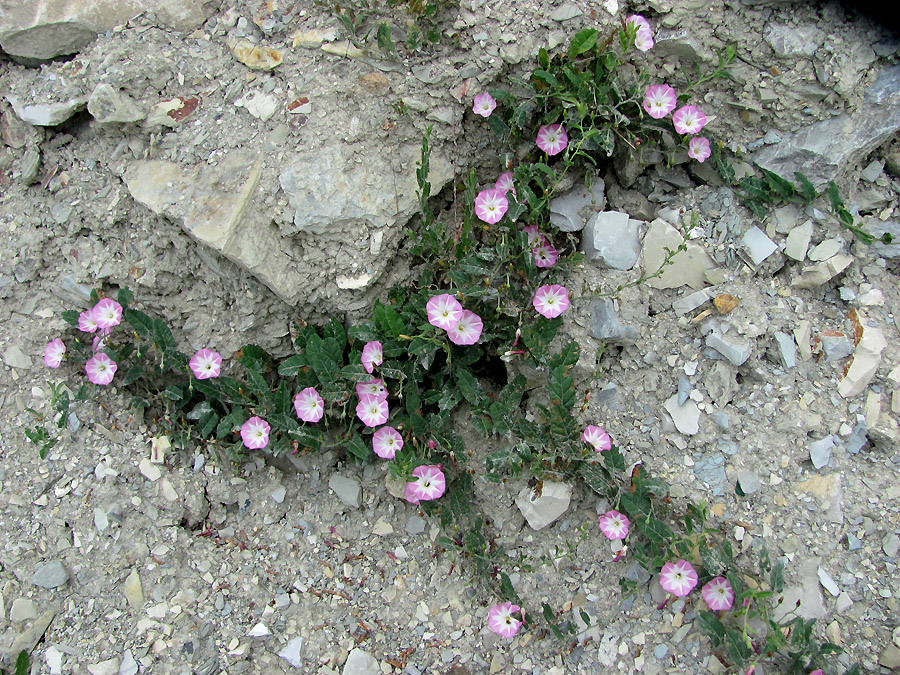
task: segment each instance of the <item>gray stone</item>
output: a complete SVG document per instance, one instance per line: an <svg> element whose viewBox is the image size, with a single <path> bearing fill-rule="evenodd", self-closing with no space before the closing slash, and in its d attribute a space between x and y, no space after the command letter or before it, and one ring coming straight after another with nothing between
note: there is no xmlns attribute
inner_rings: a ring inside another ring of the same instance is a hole
<svg viewBox="0 0 900 675"><path fill-rule="evenodd" d="M852 533L848 532L846 536L848 546L848 550L853 551L862 549L862 544L861 540Z"/></svg>
<svg viewBox="0 0 900 675"><path fill-rule="evenodd" d="M20 119L30 124L38 126L55 126L64 122L86 106L86 98L71 98L64 101L52 103L31 103L10 94L6 94L7 99Z"/></svg>
<svg viewBox="0 0 900 675"><path fill-rule="evenodd" d="M814 467L819 469L826 465L831 458L832 451L834 446L834 437L831 435L810 443L809 449L810 457Z"/></svg>
<svg viewBox="0 0 900 675"><path fill-rule="evenodd" d="M761 480L759 476L755 471L743 470L738 472L737 477L737 481L740 486L741 490L746 496L757 492L761 486Z"/></svg>
<svg viewBox="0 0 900 675"><path fill-rule="evenodd" d="M800 567L798 575L800 582L795 584L786 585L781 597L776 599L776 603L772 615L775 620L780 622L786 617L794 612L805 619L823 619L826 612L818 581L817 564L815 560L803 562Z"/></svg>
<svg viewBox="0 0 900 675"><path fill-rule="evenodd" d="M556 9L551 13L550 17L553 21L562 22L581 16L583 12L578 6L571 2L567 2L560 7Z"/></svg>
<svg viewBox="0 0 900 675"><path fill-rule="evenodd" d="M840 596L840 589L836 583L826 570L822 567L818 567L817 574L820 584L834 597Z"/></svg>
<svg viewBox="0 0 900 675"><path fill-rule="evenodd" d="M38 148L29 148L23 155L21 163L21 171L20 180L25 185L30 185L36 182L41 164L41 154Z"/></svg>
<svg viewBox="0 0 900 675"><path fill-rule="evenodd" d="M614 344L634 343L639 334L636 328L624 325L619 321L613 300L608 298L601 298L591 302L591 334L595 339Z"/></svg>
<svg viewBox="0 0 900 675"><path fill-rule="evenodd" d="M699 480L709 486L714 496L720 496L724 494L728 484L728 479L724 468L725 460L723 456L716 454L711 454L702 457L700 460L695 461L693 471Z"/></svg>
<svg viewBox="0 0 900 675"><path fill-rule="evenodd" d="M118 675L137 675L139 671L139 667L137 662L135 659L131 649L124 650L122 661L119 667Z"/></svg>
<svg viewBox="0 0 900 675"><path fill-rule="evenodd" d="M671 416L677 430L686 435L696 435L699 431L699 421L701 412L695 401L689 399L683 405L679 405L677 393L665 401L664 406L666 410Z"/></svg>
<svg viewBox="0 0 900 675"><path fill-rule="evenodd" d="M358 508L360 504L360 497L361 487L359 481L354 478L350 478L334 473L329 480L329 486L342 503L353 508Z"/></svg>
<svg viewBox="0 0 900 675"><path fill-rule="evenodd" d="M900 668L900 648L892 644L890 644L882 651L879 657L879 665L892 670Z"/></svg>
<svg viewBox="0 0 900 675"><path fill-rule="evenodd" d="M377 660L370 654L362 649L357 648L352 650L347 658L342 671L342 675L381 675L382 672Z"/></svg>
<svg viewBox="0 0 900 675"><path fill-rule="evenodd" d="M737 389L737 384L734 370L729 365L722 361L718 361L708 373L704 380L704 385L709 395L718 407L722 408L732 400Z"/></svg>
<svg viewBox="0 0 900 675"><path fill-rule="evenodd" d="M875 83L864 93L867 103L854 113L841 115L817 122L787 135L781 144L763 147L754 154L753 159L759 166L789 178L797 171L803 172L817 189L821 189L846 166L859 161L896 133L900 126L900 65L882 69Z"/></svg>
<svg viewBox="0 0 900 675"><path fill-rule="evenodd" d="M657 659L662 659L666 657L668 653L668 646L664 643L656 646L653 651L654 655Z"/></svg>
<svg viewBox="0 0 900 675"><path fill-rule="evenodd" d="M741 240L742 244L747 251L754 265L758 265L762 262L777 250L777 245L761 230L757 226L752 226L743 236Z"/></svg>
<svg viewBox="0 0 900 675"><path fill-rule="evenodd" d="M709 300L711 296L710 289L703 289L679 298L671 304L676 316L681 316L696 309Z"/></svg>
<svg viewBox="0 0 900 675"><path fill-rule="evenodd" d="M11 607L9 616L10 620L17 622L32 620L37 618L38 612L33 600L26 598L16 598L13 602Z"/></svg>
<svg viewBox="0 0 900 675"><path fill-rule="evenodd" d="M550 223L565 232L574 232L583 230L587 221L596 213L601 212L605 206L605 182L600 178L594 177L590 189L583 185L579 185L550 201Z"/></svg>
<svg viewBox="0 0 900 675"><path fill-rule="evenodd" d="M802 224L791 229L787 236L784 252L786 256L795 260L801 261L805 258L813 232L813 224L812 220L808 220Z"/></svg>
<svg viewBox="0 0 900 675"><path fill-rule="evenodd" d="M723 333L717 330L713 330L706 338L706 344L720 354L734 365L739 366L746 362L752 352L752 347L750 343L739 339L734 335L730 333Z"/></svg>
<svg viewBox="0 0 900 675"><path fill-rule="evenodd" d="M868 430L865 422L859 422L845 441L845 448L849 454L858 454L868 441Z"/></svg>
<svg viewBox="0 0 900 675"><path fill-rule="evenodd" d="M828 363L845 358L853 353L853 344L847 336L841 333L831 332L822 332L818 337L825 360Z"/></svg>
<svg viewBox="0 0 900 675"><path fill-rule="evenodd" d="M137 107L127 93L115 89L107 83L101 83L96 86L87 103L88 112L100 123L131 123L139 121L145 117L145 113Z"/></svg>
<svg viewBox="0 0 900 675"><path fill-rule="evenodd" d="M516 499L516 504L532 529L537 530L542 529L556 520L564 514L570 503L572 488L569 484L548 481L543 481L539 496L536 489L526 487L519 493Z"/></svg>
<svg viewBox="0 0 900 675"><path fill-rule="evenodd" d="M886 556L890 558L895 558L900 548L900 537L895 533L891 533L882 538L882 549Z"/></svg>
<svg viewBox="0 0 900 675"><path fill-rule="evenodd" d="M822 45L826 34L821 30L811 25L792 26L781 24L770 24L764 32L764 39L779 57L801 56L808 57L813 56Z"/></svg>
<svg viewBox="0 0 900 675"><path fill-rule="evenodd" d="M823 241L810 250L807 257L814 262L819 262L827 260L840 253L842 246L842 241L832 238Z"/></svg>
<svg viewBox="0 0 900 675"><path fill-rule="evenodd" d="M796 346L793 337L781 331L776 331L774 337L782 364L786 369L790 369L796 367Z"/></svg>
<svg viewBox="0 0 900 675"><path fill-rule="evenodd" d="M611 211L597 213L587 221L581 246L589 261L602 264L613 269L624 270L632 269L640 256L639 221L633 220L625 213Z"/></svg>
<svg viewBox="0 0 900 675"><path fill-rule="evenodd" d="M887 258L895 259L900 258L900 222L891 221L881 222L873 218L864 222L866 230L876 238L876 241L870 246L869 250L871 254ZM891 235L893 243L887 244L879 239L886 233Z"/></svg>
<svg viewBox="0 0 900 675"><path fill-rule="evenodd" d="M678 380L678 399L677 401L679 406L683 406L689 398L692 388L691 382L687 376L681 375Z"/></svg>
<svg viewBox="0 0 900 675"><path fill-rule="evenodd" d="M882 175L884 168L884 161L874 160L860 172L860 178L869 182L874 182Z"/></svg>
<svg viewBox="0 0 900 675"><path fill-rule="evenodd" d="M635 561L630 566L623 575L625 579L640 585L646 584L651 579L651 575L639 562Z"/></svg>
<svg viewBox="0 0 900 675"><path fill-rule="evenodd" d="M48 562L40 564L36 568L31 580L33 584L44 588L51 589L58 587L66 583L69 578L69 573L60 561L53 560Z"/></svg>
<svg viewBox="0 0 900 675"><path fill-rule="evenodd" d="M418 516L411 516L407 521L405 527L407 533L414 536L424 533L426 528L426 521L422 518Z"/></svg>
<svg viewBox="0 0 900 675"><path fill-rule="evenodd" d="M6 348L3 353L3 359L5 364L10 367L22 370L30 369L32 365L32 358L22 352L18 345L13 344Z"/></svg>
<svg viewBox="0 0 900 675"><path fill-rule="evenodd" d="M675 254L668 265L663 269L660 275L646 281L648 286L659 289L676 288L686 285L698 290L704 286L704 274L712 265L705 251L700 244L692 241L685 242L680 232L668 223L659 218L651 222L643 241L643 261L645 274L653 274L661 269L667 255L667 250L676 251L683 243L687 248Z"/></svg>
<svg viewBox="0 0 900 675"><path fill-rule="evenodd" d="M812 289L821 286L845 270L854 261L851 256L843 254L837 254L826 261L813 265L804 267L800 275L791 280L791 285L803 289Z"/></svg>
<svg viewBox="0 0 900 675"><path fill-rule="evenodd" d="M304 645L304 638L299 635L288 642L282 650L278 652L278 656L286 660L295 668L301 668L303 658L302 654Z"/></svg>

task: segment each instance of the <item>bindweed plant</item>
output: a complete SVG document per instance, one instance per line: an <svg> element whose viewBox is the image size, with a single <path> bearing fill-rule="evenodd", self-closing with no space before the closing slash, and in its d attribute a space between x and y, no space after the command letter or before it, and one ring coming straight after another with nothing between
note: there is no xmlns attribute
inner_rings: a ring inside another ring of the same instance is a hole
<svg viewBox="0 0 900 675"><path fill-rule="evenodd" d="M90 310L64 312L73 332L48 344L44 362L55 369L68 359L97 389L116 383L131 392L133 405L148 410L161 433L172 436L177 447L195 443L235 460L252 451L272 457L339 447L356 462L388 461L396 496L418 506L441 525L440 547L468 563L470 571L501 602L489 608L488 628L507 638L542 621L560 639L577 631L545 601L536 616L526 609L504 568L510 564L486 519L474 506L474 483L529 479L537 495L549 481L582 481L611 507L598 518L597 528L613 545L616 560L629 555L673 597L686 597L702 582L698 619L721 660L735 673L766 663L785 663L792 674L819 666L837 647L815 642L812 623L796 618L772 620L771 602L782 589L783 562L772 563L763 549L756 569L732 551L721 529L710 526L705 503L678 503L669 495L669 486L639 462L631 465L603 427L583 420L590 392L580 391L574 374L581 350L577 342L558 339L565 312L578 300L565 285L568 273L581 262L577 239L551 226L548 203L568 175L584 174L624 145L627 153L653 142L702 162L712 154L708 139L696 136L708 118L686 98L698 85L725 75L735 51L725 50L717 68L684 85L680 96L666 83L653 84L645 74L627 82L618 71L630 54L652 48L652 32L645 18L632 16L605 38L592 29L575 34L565 52L552 57L543 49L532 77L516 85L529 93L521 102L510 92L490 90L473 98L473 113L486 119L511 159L497 179L482 186L474 170L465 177L460 222L446 223L433 210L429 172L431 129L425 132L417 174L421 219L408 236L417 276L374 303L369 319L350 326L336 317L321 327L298 322L292 326L293 355L278 361L257 345L247 345L229 357L207 348L186 355L165 322L138 309L131 291L95 292ZM475 429L494 448L482 458L465 445L461 424ZM576 553L572 547L537 561L521 557L517 569L526 571ZM70 399L57 388L52 404L63 427ZM49 451L53 440L35 430L33 440ZM769 177L768 188L782 194L785 186ZM685 241L697 221L682 223ZM638 584L622 580L623 591L634 592ZM595 529L578 528L582 540ZM684 249L670 250L667 262Z"/></svg>

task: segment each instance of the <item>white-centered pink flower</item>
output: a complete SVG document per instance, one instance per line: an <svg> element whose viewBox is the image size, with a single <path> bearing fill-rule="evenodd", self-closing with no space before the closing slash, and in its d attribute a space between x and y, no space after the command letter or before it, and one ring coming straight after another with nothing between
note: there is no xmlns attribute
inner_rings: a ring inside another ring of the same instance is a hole
<svg viewBox="0 0 900 675"><path fill-rule="evenodd" d="M216 352L212 350L204 348L197 351L189 362L189 368L197 379L200 380L219 377L221 371L222 357Z"/></svg>
<svg viewBox="0 0 900 675"><path fill-rule="evenodd" d="M594 425L589 425L583 430L582 439L591 445L598 452L602 452L611 448L612 444L611 437L602 427Z"/></svg>
<svg viewBox="0 0 900 675"><path fill-rule="evenodd" d="M533 307L543 316L551 319L557 317L570 307L570 303L566 287L555 284L553 285L545 285L538 288L533 299Z"/></svg>
<svg viewBox="0 0 900 675"><path fill-rule="evenodd" d="M407 482L405 493L407 500L415 503L437 499L444 494L446 487L446 481L445 476L439 465L422 465L413 470L412 474L417 480ZM411 495L416 501L410 500Z"/></svg>
<svg viewBox="0 0 900 675"><path fill-rule="evenodd" d="M361 362L367 372L371 374L376 366L380 365L383 361L383 347L381 341L369 341L363 348L361 356Z"/></svg>
<svg viewBox="0 0 900 675"><path fill-rule="evenodd" d="M293 404L297 417L301 420L308 423L315 423L321 420L324 414L324 401L314 387L309 387L294 396L293 400Z"/></svg>
<svg viewBox="0 0 900 675"><path fill-rule="evenodd" d="M536 246L546 241L546 239L539 231L538 226L534 225L530 225L522 228L523 232L527 234L528 239L527 242L529 246Z"/></svg>
<svg viewBox="0 0 900 675"><path fill-rule="evenodd" d="M702 596L711 610L716 611L730 610L733 605L735 594L728 580L724 576L719 576L704 585L701 591Z"/></svg>
<svg viewBox="0 0 900 675"><path fill-rule="evenodd" d="M96 332L99 327L97 322L93 314L92 310L87 310L79 314L78 325L79 330L90 333Z"/></svg>
<svg viewBox="0 0 900 675"><path fill-rule="evenodd" d="M458 324L462 317L463 310L462 306L456 298L450 294L441 294L431 297L426 304L426 310L429 323L434 326L447 330L454 328Z"/></svg>
<svg viewBox="0 0 900 675"><path fill-rule="evenodd" d="M495 183L495 188L504 192L504 194L511 191L515 197L516 193L514 185L513 173L508 171L499 176Z"/></svg>
<svg viewBox="0 0 900 675"><path fill-rule="evenodd" d="M402 437L398 431L392 427L388 426L384 426L377 430L373 435L373 449L376 455L382 458L389 459L393 459L397 452L401 450L404 444Z"/></svg>
<svg viewBox="0 0 900 675"><path fill-rule="evenodd" d="M476 196L474 204L476 216L481 220L489 224L493 224L499 222L508 209L509 204L505 191L495 188L482 191Z"/></svg>
<svg viewBox="0 0 900 675"><path fill-rule="evenodd" d="M546 268L555 265L559 257L558 251L548 241L544 240L533 249L532 253L535 263L538 268Z"/></svg>
<svg viewBox="0 0 900 675"><path fill-rule="evenodd" d="M372 396L362 396L356 408L356 413L359 418L366 426L373 427L381 426L387 421L389 414L389 407L386 399Z"/></svg>
<svg viewBox="0 0 900 675"><path fill-rule="evenodd" d="M473 106L473 112L476 114L486 118L490 116L493 111L497 106L496 100L487 92L484 92L474 97Z"/></svg>
<svg viewBox="0 0 900 675"><path fill-rule="evenodd" d="M241 426L240 432L244 446L250 449L260 449L264 448L268 445L270 426L266 421L257 416L253 416Z"/></svg>
<svg viewBox="0 0 900 675"><path fill-rule="evenodd" d="M654 47L654 40L652 30L648 28L641 27L637 31L635 38L635 46L638 50L646 52Z"/></svg>
<svg viewBox="0 0 900 675"><path fill-rule="evenodd" d="M664 117L677 108L677 98L675 90L667 84L663 83L649 86L645 93L643 101L643 107L652 118L659 119Z"/></svg>
<svg viewBox="0 0 900 675"><path fill-rule="evenodd" d="M48 367L57 368L60 366L66 351L66 347L60 338L56 338L46 345L43 357L45 363Z"/></svg>
<svg viewBox="0 0 900 675"><path fill-rule="evenodd" d="M675 562L667 562L663 567L660 573L659 581L662 589L679 597L685 597L698 583L698 576L695 570L691 564L684 560L679 560Z"/></svg>
<svg viewBox="0 0 900 675"><path fill-rule="evenodd" d="M97 303L92 310L92 314L99 328L104 329L109 329L121 323L123 310L122 306L117 302L109 298L105 298Z"/></svg>
<svg viewBox="0 0 900 675"><path fill-rule="evenodd" d="M673 121L676 131L680 134L696 134L704 127L707 122L707 117L698 107L691 105L680 107L673 115Z"/></svg>
<svg viewBox="0 0 900 675"><path fill-rule="evenodd" d="M703 163L711 154L710 141L704 137L692 137L689 143L688 155L699 162Z"/></svg>
<svg viewBox="0 0 900 675"><path fill-rule="evenodd" d="M599 526L604 535L611 540L618 540L623 539L628 535L629 529L629 519L623 514L614 510L612 510L599 517Z"/></svg>
<svg viewBox="0 0 900 675"><path fill-rule="evenodd" d="M568 137L564 127L560 124L554 124L550 125L545 125L540 127L535 141L538 147L549 155L552 156L561 152L568 146Z"/></svg>
<svg viewBox="0 0 900 675"><path fill-rule="evenodd" d="M387 389L383 379L377 378L366 382L360 382L356 384L356 392L358 397L371 396L378 398L386 399L388 395Z"/></svg>
<svg viewBox="0 0 900 675"><path fill-rule="evenodd" d="M651 30L650 24L646 18L641 15L634 14L629 16L626 20L626 24L630 26L634 26L638 30L642 29Z"/></svg>
<svg viewBox="0 0 900 675"><path fill-rule="evenodd" d="M117 364L106 354L101 352L96 354L86 362L85 369L89 381L95 384L103 386L108 385L112 380L117 369Z"/></svg>
<svg viewBox="0 0 900 675"><path fill-rule="evenodd" d="M461 319L454 328L447 330L450 341L457 345L465 346L475 344L481 336L483 328L483 323L481 318L476 314L468 310L463 310Z"/></svg>
<svg viewBox="0 0 900 675"><path fill-rule="evenodd" d="M511 638L518 632L522 624L522 621L513 616L521 611L520 606L512 604L510 601L502 604L493 606L489 609L488 618L488 626L491 631L505 638Z"/></svg>

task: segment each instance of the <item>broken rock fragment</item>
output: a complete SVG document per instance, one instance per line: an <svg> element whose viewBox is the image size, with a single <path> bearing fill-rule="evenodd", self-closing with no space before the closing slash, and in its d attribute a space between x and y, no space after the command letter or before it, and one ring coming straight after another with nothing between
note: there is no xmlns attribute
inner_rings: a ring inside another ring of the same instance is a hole
<svg viewBox="0 0 900 675"><path fill-rule="evenodd" d="M856 396L864 390L876 372L881 360L881 355L887 344L883 331L879 328L866 325L863 317L857 315L854 310L851 314L851 320L855 319L858 329L862 334L856 346L851 363L844 377L838 385L838 392L845 398Z"/></svg>
<svg viewBox="0 0 900 675"><path fill-rule="evenodd" d="M516 498L516 504L532 529L538 530L542 529L556 520L564 513L569 506L572 490L568 484L545 481L537 488L524 488Z"/></svg>

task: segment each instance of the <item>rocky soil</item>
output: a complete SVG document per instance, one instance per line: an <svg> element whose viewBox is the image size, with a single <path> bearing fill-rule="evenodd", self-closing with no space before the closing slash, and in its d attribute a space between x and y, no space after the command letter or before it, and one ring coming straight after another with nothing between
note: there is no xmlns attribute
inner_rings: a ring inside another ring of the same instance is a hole
<svg viewBox="0 0 900 675"><path fill-rule="evenodd" d="M0 314L6 328L0 336L0 651L32 650L35 673L129 673L495 673L726 672L696 624L697 596L659 608L661 588L614 555L595 523L607 506L578 484L564 513L547 528L533 531L514 502L524 483L476 487L498 541L538 566L512 579L532 612L545 600L577 623L582 609L597 621L569 643L532 631L505 642L485 627L488 604L459 561L437 551L438 526L386 491L384 465L354 466L338 451L296 458L287 473L259 457L235 467L199 450L151 452L156 426L129 408L130 395L113 385L74 409L57 443L45 461L23 435L48 409L53 387L81 384L75 368L45 369L42 347L65 328L60 311L88 306L90 289L129 286L143 311L168 318L184 351L209 346L226 355L248 342L287 355L291 320L363 316L372 300L409 275L403 239L416 206L414 172L423 130L433 123L432 183L452 219L454 186L473 165L492 183L501 165L485 124L470 111L473 94L530 71L538 47L560 48L573 32L641 11L657 29L657 44L641 65L674 82L697 61L707 68L729 42L739 47L732 80L715 80L700 95L711 133L749 165L758 163L791 178L799 168L820 187L833 178L867 231L900 233L900 72L897 35L846 5L746 0L648 0L627 6L614 0L461 0L438 15L439 45L385 59L370 40L359 49L326 2L132 2L0 2ZM682 215L697 214L691 247L665 275L611 299L577 298L566 318L566 337L583 345L578 386L593 393L584 419L605 426L624 452L673 484L673 499L708 499L711 513L748 556L764 543L787 563L784 607L818 619L816 634L846 648L838 662L885 674L900 667L900 349L900 245L862 245L823 212L784 206L760 222L703 165L665 162L648 152L641 167L624 154L599 171L606 211L575 225L588 261L569 288L616 287L659 261ZM402 11L389 12L397 43L410 30ZM617 581L625 574L644 584L640 593L624 596Z"/></svg>

